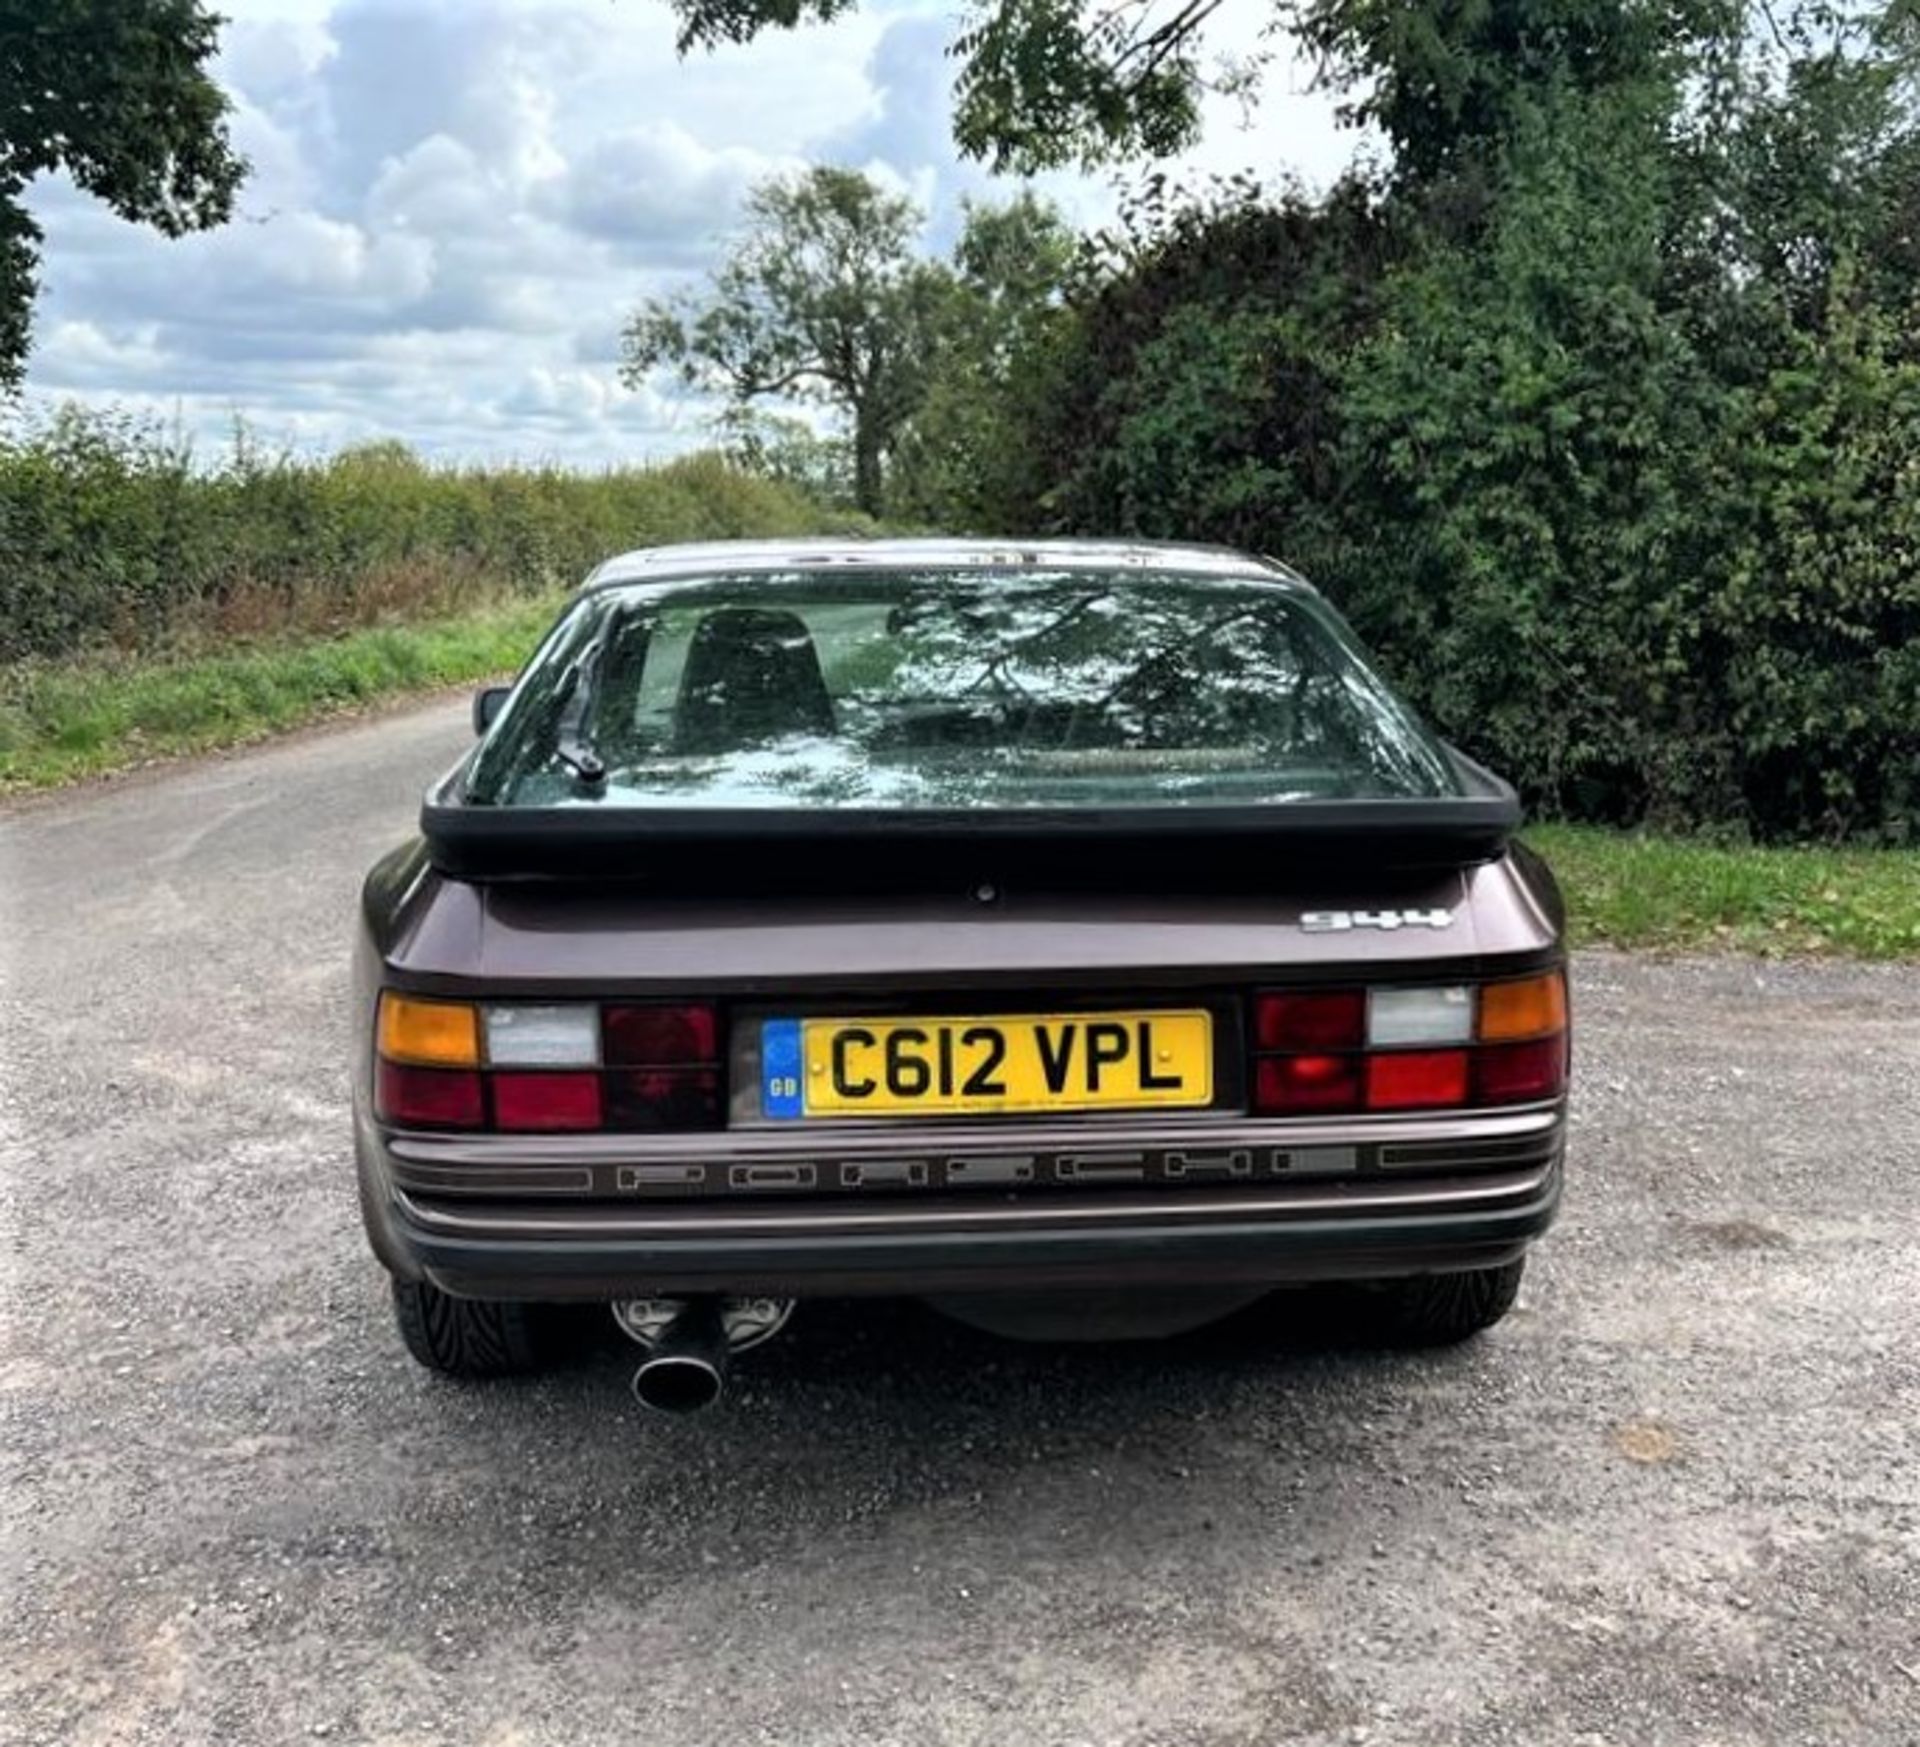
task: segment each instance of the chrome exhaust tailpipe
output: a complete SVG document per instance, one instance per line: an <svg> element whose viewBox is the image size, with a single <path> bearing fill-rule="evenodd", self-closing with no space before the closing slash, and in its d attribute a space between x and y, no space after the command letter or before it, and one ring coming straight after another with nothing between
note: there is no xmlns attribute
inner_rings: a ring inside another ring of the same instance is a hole
<svg viewBox="0 0 1920 1747"><path fill-rule="evenodd" d="M644 1407L676 1415L691 1415L715 1404L724 1392L731 1354L777 1334L792 1313L792 1301L704 1296L681 1300L649 1299L617 1301L613 1306L614 1317L624 1332L648 1350L630 1381L633 1395Z"/></svg>
<svg viewBox="0 0 1920 1747"><path fill-rule="evenodd" d="M721 1321L719 1299L707 1297L688 1300L656 1338L648 1355L634 1373L630 1386L637 1401L648 1408L676 1415L691 1415L715 1404L724 1392L730 1349Z"/></svg>

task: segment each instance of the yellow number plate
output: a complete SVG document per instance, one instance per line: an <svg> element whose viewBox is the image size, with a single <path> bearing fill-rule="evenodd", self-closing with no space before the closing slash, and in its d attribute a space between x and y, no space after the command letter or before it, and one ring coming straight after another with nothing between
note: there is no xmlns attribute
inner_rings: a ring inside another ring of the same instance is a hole
<svg viewBox="0 0 1920 1747"><path fill-rule="evenodd" d="M769 1020L763 1025L763 1110L770 1117L925 1116L1204 1106L1213 1100L1211 1015L1203 1010L1048 1015Z"/></svg>

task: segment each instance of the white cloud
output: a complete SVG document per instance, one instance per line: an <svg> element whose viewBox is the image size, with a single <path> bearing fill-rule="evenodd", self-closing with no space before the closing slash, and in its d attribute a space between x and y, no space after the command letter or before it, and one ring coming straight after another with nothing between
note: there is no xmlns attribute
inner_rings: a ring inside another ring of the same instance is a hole
<svg viewBox="0 0 1920 1747"><path fill-rule="evenodd" d="M357 225L301 210L269 220L255 238L233 228L208 237L191 258L199 295L244 300L254 293L332 301L369 299L384 306L403 305L424 295L433 283L433 253L430 241L392 231L371 233Z"/></svg>
<svg viewBox="0 0 1920 1747"><path fill-rule="evenodd" d="M538 364L524 373L518 385L503 399L502 410L508 414L542 418L571 424L580 420L601 420L618 411L626 393L605 373L578 368L559 368Z"/></svg>
<svg viewBox="0 0 1920 1747"><path fill-rule="evenodd" d="M737 146L708 147L675 121L657 120L604 136L588 146L571 169L560 197L560 211L586 234L606 240L626 252L642 251L655 261L695 259L711 254L735 216L746 192L754 183L801 163Z"/></svg>
<svg viewBox="0 0 1920 1747"><path fill-rule="evenodd" d="M170 359L158 345L156 331L151 325L124 327L118 335L110 335L95 323L83 320L56 321L39 335L38 360L43 368L49 367L75 386L87 385L110 389L119 384L133 386L164 376Z"/></svg>
<svg viewBox="0 0 1920 1747"><path fill-rule="evenodd" d="M435 132L383 166L367 196L368 216L376 223L433 234L465 232L490 225L499 210L498 191L471 147L443 132Z"/></svg>
<svg viewBox="0 0 1920 1747"><path fill-rule="evenodd" d="M837 21L682 61L673 53L673 15L659 0L230 0L219 73L235 99L235 138L254 166L232 225L172 244L119 221L60 179L39 184L32 197L49 235L31 390L150 407L219 443L239 411L272 439L307 446L397 435L435 454L470 458L532 456L584 463L637 459L687 448L703 438L700 410L661 390L628 391L617 382L618 331L640 298L688 278L713 259L747 189L767 174L823 159L866 167L931 208L930 245L951 239L960 198L1004 191L978 166L957 161L950 143L949 9L870 5ZM1224 108L1191 162L1205 169L1295 167L1324 183L1352 150L1297 71L1279 69L1248 131ZM1114 198L1106 179L1058 174L1039 184L1084 223L1110 217Z"/></svg>
<svg viewBox="0 0 1920 1747"><path fill-rule="evenodd" d="M311 80L335 49L324 25L326 7L305 18L233 18L221 39L220 72L229 88L250 94L256 100L300 103Z"/></svg>

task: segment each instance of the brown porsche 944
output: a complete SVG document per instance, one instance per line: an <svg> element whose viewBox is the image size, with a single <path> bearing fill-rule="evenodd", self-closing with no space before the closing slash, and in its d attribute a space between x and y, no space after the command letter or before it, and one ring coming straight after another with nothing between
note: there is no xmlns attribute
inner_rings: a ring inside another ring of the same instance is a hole
<svg viewBox="0 0 1920 1747"><path fill-rule="evenodd" d="M804 1296L914 1295L1008 1332L1167 1331L1220 1315L1279 1285L1345 1279L1391 1333L1417 1342L1462 1339L1502 1316L1560 1193L1569 1048L1561 905L1548 869L1517 841L1514 791L1432 734L1384 685L1331 607L1283 565L1222 550L1078 543L802 542L667 547L611 559L588 579L514 683L476 699L477 745L425 797L420 835L379 862L366 883L356 959L355 1127L362 1210L410 1351L438 1371L481 1375L534 1363L558 1301L600 1300L645 1351L635 1385L645 1401L686 1409L718 1394L728 1353L769 1336Z"/></svg>

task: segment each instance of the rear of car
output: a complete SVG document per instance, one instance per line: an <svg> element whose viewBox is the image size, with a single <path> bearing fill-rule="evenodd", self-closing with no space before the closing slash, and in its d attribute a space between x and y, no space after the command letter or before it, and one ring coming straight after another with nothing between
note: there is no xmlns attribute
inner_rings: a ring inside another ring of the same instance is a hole
<svg viewBox="0 0 1920 1747"><path fill-rule="evenodd" d="M355 1081L362 1205L415 1354L446 1370L503 1370L532 1356L537 1303L601 1299L645 1345L703 1324L722 1357L810 1294L918 1294L959 1307L1113 1305L1225 1308L1277 1285L1338 1278L1375 1282L1406 1333L1455 1339L1510 1305L1524 1248L1554 1214L1563 1149L1568 1030L1558 899L1544 867L1511 843L1512 793L1432 736L1372 673L1337 617L1289 572L1222 554L1041 547L1023 552L912 543L780 552L668 553L609 567L565 613L467 759L428 796L421 836L370 876L355 977L365 1044Z"/></svg>

